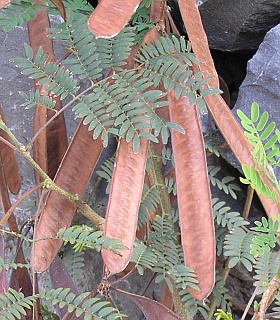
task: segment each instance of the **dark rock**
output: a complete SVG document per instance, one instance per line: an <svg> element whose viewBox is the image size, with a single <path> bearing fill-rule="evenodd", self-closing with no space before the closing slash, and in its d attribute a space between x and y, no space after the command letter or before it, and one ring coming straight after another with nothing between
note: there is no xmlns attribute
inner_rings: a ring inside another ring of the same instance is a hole
<svg viewBox="0 0 280 320"><path fill-rule="evenodd" d="M280 93L279 89L280 85L280 67L279 63L280 59L280 24L268 32L258 50L251 60L249 60L247 68L247 74L245 79L240 87L238 98L233 110L241 109L246 115L250 115L251 104L256 101L260 108L260 112L268 111L269 115L269 122L274 121L276 122L276 127L280 130L280 114L279 110L280 100ZM276 173L279 179L280 174L279 170Z"/></svg>
<svg viewBox="0 0 280 320"><path fill-rule="evenodd" d="M241 109L248 115L250 112L252 102L256 102L259 104L261 112L267 110L270 116L270 120L276 122L280 127L280 115L279 111L280 97L280 67L279 63L280 59L280 24L268 32L258 50L251 60L249 60L247 67L247 74L245 79L240 87L238 98L233 110Z"/></svg>
<svg viewBox="0 0 280 320"><path fill-rule="evenodd" d="M210 1L206 1L199 6L199 9L201 14L204 27L207 34L210 47L214 49L225 51L248 50L257 49L267 31L276 25L280 22L280 0L253 0L249 1L227 0L212 0Z"/></svg>

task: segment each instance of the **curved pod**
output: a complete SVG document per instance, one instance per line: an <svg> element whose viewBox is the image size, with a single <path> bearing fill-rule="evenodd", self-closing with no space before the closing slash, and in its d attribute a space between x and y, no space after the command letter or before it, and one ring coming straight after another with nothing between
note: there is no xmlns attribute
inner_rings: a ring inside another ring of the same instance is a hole
<svg viewBox="0 0 280 320"><path fill-rule="evenodd" d="M14 151L14 150L4 143L5 142L0 141L0 156L3 168L3 172L5 177L5 182L7 185L9 189L14 195L18 194L21 186L21 180L19 168L16 157ZM9 136L5 131L1 130L0 131L0 136L6 140L7 141L11 143L11 140ZM3 122L6 123L5 119L1 105L0 106L0 118L1 116ZM9 209L8 207L7 210Z"/></svg>
<svg viewBox="0 0 280 320"><path fill-rule="evenodd" d="M211 79L208 83L209 86L213 88L219 88L219 81L218 77L211 54L209 49L208 42L203 26L200 14L195 0L178 0L178 2L183 21L194 52L200 63L198 67L203 73L204 77L210 77Z"/></svg>
<svg viewBox="0 0 280 320"><path fill-rule="evenodd" d="M98 38L111 38L115 36L124 28L139 5L142 0L117 0L119 1L111 0L101 0L98 5L89 18L88 23L88 27L91 32Z"/></svg>
<svg viewBox="0 0 280 320"><path fill-rule="evenodd" d="M171 135L175 166L177 189L177 198L178 202L181 236L185 265L193 269L198 277L200 291L189 288L191 295L200 300L204 299L211 293L215 280L215 236L210 191L204 145L198 109L196 105L190 106L189 101L187 97L182 97L176 100L173 91L167 95L170 102L170 117L171 121L177 123L183 127L185 131L185 135L175 131Z"/></svg>
<svg viewBox="0 0 280 320"><path fill-rule="evenodd" d="M33 144L33 158L48 175L53 179L68 146L65 120L63 114L60 114L43 130L35 140ZM35 54L41 46L44 52L48 54L48 60L54 62L55 60L52 40L48 36L48 29L50 27L49 17L47 13L48 12L36 10L36 17L31 19L28 23L29 42ZM61 109L62 105L59 97L54 97L55 103L54 111L39 105L36 106L33 119L33 135L35 135L55 113L56 111ZM42 85L44 86L38 84L38 78L34 82L35 88L39 91L41 95L50 96L50 92L45 91L44 88L48 84ZM38 184L43 180L35 170L35 179ZM45 3L41 0L34 1L41 6Z"/></svg>
<svg viewBox="0 0 280 320"><path fill-rule="evenodd" d="M108 269L110 275L121 272L128 264L131 256L136 232L139 207L141 200L143 185L145 173L146 162L149 140L141 138L141 142L138 154L134 154L133 150L132 142L126 142L126 140L121 138L118 145L111 185L110 195L105 218L104 233L105 237L119 239L123 245L127 247L127 250L120 250L121 255L117 255L111 251L106 250L102 250L102 255L104 262Z"/></svg>
<svg viewBox="0 0 280 320"><path fill-rule="evenodd" d="M67 191L80 197L82 196L90 178L101 153L103 149L103 146L101 138L94 140L92 136L92 132L88 131L88 127L84 125L81 121L69 146L56 175L54 179L55 183ZM70 226L76 210L76 205L61 195L54 191L50 191L46 199L35 233L34 238L41 239L48 237L54 237L61 228L66 228ZM55 257L61 246L63 240L46 239L34 243L32 253L30 258L36 272L42 272L46 270Z"/></svg>
<svg viewBox="0 0 280 320"><path fill-rule="evenodd" d="M226 104L220 96L216 94L204 96L204 98L217 126L232 150L239 162L248 166L255 166L251 155L252 148L237 121L228 108ZM199 12L195 0L178 0L178 2L184 23L194 52L201 63L198 67L203 71L205 77L211 77L213 79L206 85L217 89L219 86L217 75L210 52L206 35L204 30ZM280 209L280 205L275 204L274 202L259 194L258 195L266 211L267 215L273 219L275 219L275 215L279 213ZM270 183L263 174L260 174L263 180L270 187ZM280 199L278 199L278 203L280 203ZM195 65L193 69L197 68Z"/></svg>

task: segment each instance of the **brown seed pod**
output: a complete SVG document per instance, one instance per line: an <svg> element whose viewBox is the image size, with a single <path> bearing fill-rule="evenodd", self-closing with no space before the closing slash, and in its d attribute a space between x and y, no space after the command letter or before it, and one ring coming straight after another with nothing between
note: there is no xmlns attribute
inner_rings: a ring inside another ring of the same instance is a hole
<svg viewBox="0 0 280 320"><path fill-rule="evenodd" d="M1 160L3 168L3 172L5 177L5 182L7 185L12 194L18 194L19 191L21 186L21 180L19 168L16 157L13 150L7 145L4 142L0 141L0 152ZM7 133L2 130L0 130L0 136L9 142L11 142L11 140ZM5 120L2 108L0 107L0 115L2 119L2 120L5 124Z"/></svg>
<svg viewBox="0 0 280 320"><path fill-rule="evenodd" d="M62 159L66 151L68 145L66 127L64 115L60 114L38 135L33 144L33 158L46 173L53 179ZM48 62L54 62L55 60L52 40L48 36L48 28L50 28L49 18L47 12L36 10L36 17L29 20L28 25L29 41L34 53L36 54L39 47L42 47L43 51L48 54ZM37 105L34 112L33 123L33 134L35 135L56 112L39 105ZM45 91L43 87L46 87L47 83L43 86L38 84L38 78L34 82L35 87L43 96L49 96L50 92ZM61 109L61 101L59 97L54 98L56 103L54 109L57 110ZM37 183L41 182L42 178L35 171L35 178ZM39 5L43 5L45 3L41 0L35 0Z"/></svg>
<svg viewBox="0 0 280 320"><path fill-rule="evenodd" d="M117 35L125 26L139 5L142 0L117 0L119 1L111 0L101 0L98 5L89 18L88 23L88 27L91 32L98 38L111 38Z"/></svg>
<svg viewBox="0 0 280 320"><path fill-rule="evenodd" d="M11 2L11 0L0 0L0 9L2 9L3 8Z"/></svg>
<svg viewBox="0 0 280 320"><path fill-rule="evenodd" d="M204 143L201 128L198 108L196 105L190 106L189 101L187 97L181 97L176 101L174 93L173 91L168 94L168 98L170 103L170 120L182 126L185 131L184 135L173 130L171 136L175 167L177 190L177 195L182 243L185 265L193 269L197 276L199 291L189 288L191 295L197 299L202 300L206 298L212 290L215 280L215 236L211 200L211 194L209 185Z"/></svg>
<svg viewBox="0 0 280 320"><path fill-rule="evenodd" d="M103 149L101 137L93 141L92 132L88 131L88 127L84 125L81 121L63 159L60 167L55 177L54 182L61 187L72 194L76 194L80 197L82 196L90 178L101 153ZM47 237L54 237L61 228L69 227L71 223L76 210L76 205L61 195L51 190L42 209L42 213L35 231L35 239L41 239ZM58 240L49 239L39 241L34 243L31 255L31 262L37 272L43 272L48 268L60 248L62 241Z"/></svg>
<svg viewBox="0 0 280 320"><path fill-rule="evenodd" d="M133 150L132 142L128 142L124 139L120 139L118 146L112 179L108 205L106 213L104 229L104 236L110 238L119 239L123 245L127 247L127 250L120 250L121 255L117 255L111 251L106 250L102 250L102 256L105 264L109 271L109 275L113 275L122 271L128 264L131 256L136 232L139 208L141 200L144 179L149 140L141 138L141 142L138 154L134 154Z"/></svg>
<svg viewBox="0 0 280 320"><path fill-rule="evenodd" d="M210 77L211 79L208 83L209 86L213 88L219 88L219 82L218 77L211 54L209 48L207 39L202 23L201 17L197 7L196 0L178 0L178 2L182 17L184 23L194 52L200 63L198 67L203 73L203 77Z"/></svg>

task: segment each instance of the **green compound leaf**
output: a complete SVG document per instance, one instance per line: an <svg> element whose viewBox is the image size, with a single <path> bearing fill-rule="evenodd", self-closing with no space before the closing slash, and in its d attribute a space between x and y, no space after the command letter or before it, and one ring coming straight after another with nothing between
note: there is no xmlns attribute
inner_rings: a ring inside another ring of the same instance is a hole
<svg viewBox="0 0 280 320"><path fill-rule="evenodd" d="M229 268L232 268L239 263L241 263L245 266L248 271L252 271L252 264L254 261L254 257L250 253L250 245L253 237L254 237L253 233L247 233L240 227L236 227L226 236L224 246L224 255L229 257Z"/></svg>

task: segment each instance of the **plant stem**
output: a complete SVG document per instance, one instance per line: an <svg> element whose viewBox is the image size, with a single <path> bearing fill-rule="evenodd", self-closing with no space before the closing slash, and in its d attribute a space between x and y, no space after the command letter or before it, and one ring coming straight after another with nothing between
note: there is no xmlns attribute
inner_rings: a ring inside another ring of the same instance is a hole
<svg viewBox="0 0 280 320"><path fill-rule="evenodd" d="M163 176L161 170L161 169L157 160L157 156L154 149L153 145L150 142L149 149L149 156L151 159L152 163L151 167L147 169L148 176L150 181L151 185L155 185L159 192L160 198L160 205L162 210L162 214L163 216L166 214L171 214L172 210L169 195L165 186Z"/></svg>
<svg viewBox="0 0 280 320"><path fill-rule="evenodd" d="M162 211L162 216L170 215L172 211L172 207L170 202L170 198L164 183L164 181L160 166L157 159L153 145L150 142L149 147L149 157L151 158L152 164L147 170L148 175L151 185L155 185L159 192L160 200L160 204ZM191 320L192 318L190 315L188 308L186 308L181 300L178 289L177 290L176 285L172 279L170 279L172 284L173 289L172 296L175 310L177 314L185 320Z"/></svg>
<svg viewBox="0 0 280 320"><path fill-rule="evenodd" d="M247 192L246 200L243 212L243 218L246 220L248 220L249 213L251 206L252 201L254 193L254 189L250 186L252 185L248 185Z"/></svg>
<svg viewBox="0 0 280 320"><path fill-rule="evenodd" d="M98 215L89 205L85 203L80 200L75 201L75 202L77 206L77 211L84 216L94 223L96 227L98 230L102 230L104 229L104 225L105 219Z"/></svg>
<svg viewBox="0 0 280 320"><path fill-rule="evenodd" d="M177 314L185 320L191 320L194 319L190 316L189 309L185 307L181 300L178 288L176 288L176 284L171 280L173 290L172 295L174 306L174 308Z"/></svg>
<svg viewBox="0 0 280 320"><path fill-rule="evenodd" d="M274 300L277 294L280 287L280 269L279 267L275 276L274 276L268 284L262 296L262 298L259 304L259 309L254 315L252 319L253 320L260 320L265 319L265 314L267 310L271 304Z"/></svg>
<svg viewBox="0 0 280 320"><path fill-rule="evenodd" d="M245 320L245 318L250 308L250 307L254 300L260 287L262 286L262 283L272 266L276 261L277 259L280 255L280 251L278 251L273 258L270 263L264 271L259 281L259 283L257 287L255 289L245 309L241 318L241 320ZM279 270L278 271L279 273Z"/></svg>
<svg viewBox="0 0 280 320"><path fill-rule="evenodd" d="M217 295L213 295L213 299L211 301L210 308L208 312L208 316L207 319L210 320L211 320L213 316L216 311L217 305ZM229 259L227 259L225 267L223 271L222 278L223 282L225 283L227 278L229 274L231 269L230 269L228 265L229 263ZM219 288L216 289L219 290Z"/></svg>

